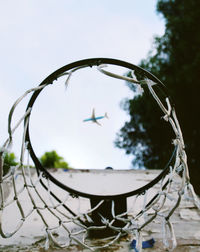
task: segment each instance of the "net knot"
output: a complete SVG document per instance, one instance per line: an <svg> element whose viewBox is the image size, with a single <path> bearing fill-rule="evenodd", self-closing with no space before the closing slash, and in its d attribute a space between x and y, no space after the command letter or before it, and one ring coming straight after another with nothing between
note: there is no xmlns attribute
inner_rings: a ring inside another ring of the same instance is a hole
<svg viewBox="0 0 200 252"><path fill-rule="evenodd" d="M171 114L167 114L163 116L162 119L164 119L167 123L169 121L170 115Z"/></svg>

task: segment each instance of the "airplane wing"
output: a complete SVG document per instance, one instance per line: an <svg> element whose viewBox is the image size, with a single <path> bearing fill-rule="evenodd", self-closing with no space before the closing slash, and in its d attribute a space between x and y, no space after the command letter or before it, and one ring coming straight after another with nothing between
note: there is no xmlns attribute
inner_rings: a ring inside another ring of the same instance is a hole
<svg viewBox="0 0 200 252"><path fill-rule="evenodd" d="M93 108L91 119L95 119L95 109Z"/></svg>
<svg viewBox="0 0 200 252"><path fill-rule="evenodd" d="M92 121L100 126L103 126L96 120L94 120Z"/></svg>

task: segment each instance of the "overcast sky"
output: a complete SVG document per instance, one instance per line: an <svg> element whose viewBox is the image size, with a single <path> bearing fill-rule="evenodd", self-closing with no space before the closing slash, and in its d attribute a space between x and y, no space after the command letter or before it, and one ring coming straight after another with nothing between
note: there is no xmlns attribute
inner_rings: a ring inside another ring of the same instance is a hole
<svg viewBox="0 0 200 252"><path fill-rule="evenodd" d="M7 115L13 102L28 89L36 86L52 72L67 64L81 59L97 57L104 57L120 59L137 65L141 59L145 58L152 46L153 36L164 34L164 20L156 14L156 0L103 0L99 1L89 0L30 0L6 1L0 0L0 130L0 140L1 146L7 137ZM119 130L123 125L125 121L129 119L125 112L120 108L120 102L125 98L133 95L124 83L108 81L93 69L74 73L67 89L64 86L65 79L63 78L43 92L36 103L31 117L31 136L36 154L40 156L46 151L56 150L73 168L98 168L103 169L107 166L111 166L116 169L130 169L132 157L127 156L124 151L115 148L113 143ZM89 117L94 107L96 111L96 115L100 116L107 112L110 119L101 119L102 127L92 123L83 123L83 119ZM16 134L13 150L18 157L20 134ZM16 118L23 114L27 100L16 110Z"/></svg>

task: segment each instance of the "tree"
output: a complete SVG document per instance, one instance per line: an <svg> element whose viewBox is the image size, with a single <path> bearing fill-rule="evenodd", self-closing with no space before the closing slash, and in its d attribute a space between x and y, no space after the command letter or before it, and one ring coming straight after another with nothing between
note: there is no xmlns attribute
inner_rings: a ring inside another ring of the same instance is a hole
<svg viewBox="0 0 200 252"><path fill-rule="evenodd" d="M181 125L186 146L186 152L188 156L188 162L190 170L191 180L197 193L200 193L200 178L198 172L200 165L200 147L198 142L200 139L200 123L199 116L200 101L199 97L200 63L200 25L200 1L196 0L159 0L157 3L157 11L163 15L165 20L165 34L161 37L155 37L153 48L147 59L141 61L141 66L155 75L166 85L171 95L174 99L175 106L180 124ZM171 135L170 130L162 127L158 130L157 125L159 125L159 113L146 96L135 96L135 99L126 101L124 108L130 115L130 121L126 122L120 131L116 140L116 145L120 148L124 148L128 154L133 154L137 163L141 166L143 165L148 168L160 168L169 152L170 144L168 143Z"/></svg>
<svg viewBox="0 0 200 252"><path fill-rule="evenodd" d="M58 155L56 151L54 150L52 151L43 153L45 154L41 156L40 160L42 164L45 168L61 168L70 169L70 168L67 162L65 162L64 158Z"/></svg>
<svg viewBox="0 0 200 252"><path fill-rule="evenodd" d="M15 166L19 163L16 162L16 157L14 153L7 153L6 151L4 158L3 171L3 175L6 175L8 172L11 166Z"/></svg>

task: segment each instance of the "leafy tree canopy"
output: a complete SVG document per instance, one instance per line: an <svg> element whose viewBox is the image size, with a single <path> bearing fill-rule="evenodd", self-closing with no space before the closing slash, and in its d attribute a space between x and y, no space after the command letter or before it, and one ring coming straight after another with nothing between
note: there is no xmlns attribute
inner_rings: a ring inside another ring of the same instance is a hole
<svg viewBox="0 0 200 252"><path fill-rule="evenodd" d="M55 150L52 151L43 153L45 154L41 156L40 160L42 164L45 168L61 168L70 169L69 165L68 164L64 159L63 157L59 156Z"/></svg>
<svg viewBox="0 0 200 252"><path fill-rule="evenodd" d="M180 124L182 128L186 149L192 182L197 187L195 188L200 194L200 186L199 188L200 178L198 172L200 165L200 149L198 141L200 140L200 124L199 115L200 101L199 97L200 67L200 0L159 0L157 3L157 11L162 14L165 20L165 33L163 36L154 38L153 48L148 57L141 62L140 66L149 71L159 78L167 87L174 100L175 106ZM154 105L146 95L144 96L135 96L134 99L126 101L123 108L130 114L130 121L126 122L120 131L116 140L116 145L120 148L124 148L128 154L133 154L135 157L135 161L139 166L143 165L148 168L162 168L171 147L169 141L171 136L171 132L166 126L157 128L160 123L160 116Z"/></svg>

